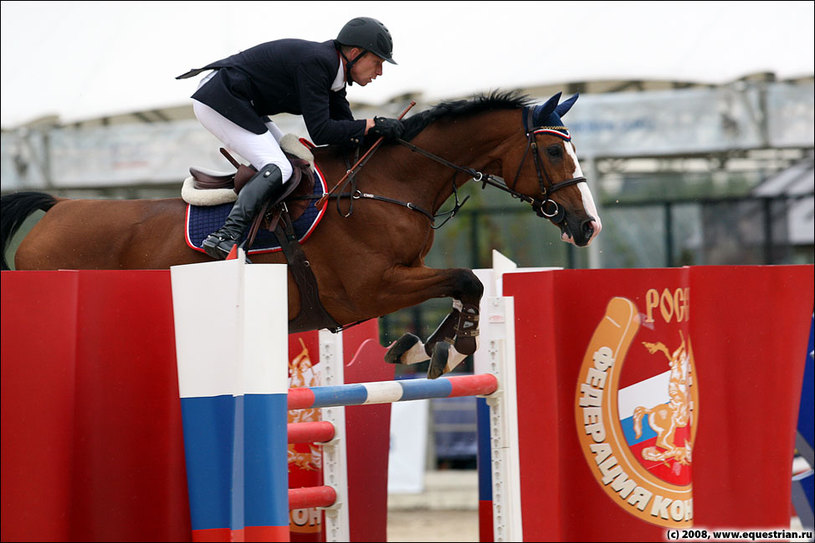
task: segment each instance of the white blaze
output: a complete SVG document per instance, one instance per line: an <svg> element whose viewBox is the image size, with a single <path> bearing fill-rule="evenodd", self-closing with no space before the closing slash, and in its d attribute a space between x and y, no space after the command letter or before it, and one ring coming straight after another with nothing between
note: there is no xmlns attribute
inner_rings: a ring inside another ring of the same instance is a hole
<svg viewBox="0 0 815 543"><path fill-rule="evenodd" d="M577 185L581 193L584 208L588 215L594 217L592 238L589 240L589 244L598 235L602 228L600 217L587 183L578 183ZM580 167L573 145L565 144L567 154L571 157L575 166L575 169L572 175L573 178L580 177L585 177ZM563 233L562 238L566 241L573 241L571 237Z"/></svg>

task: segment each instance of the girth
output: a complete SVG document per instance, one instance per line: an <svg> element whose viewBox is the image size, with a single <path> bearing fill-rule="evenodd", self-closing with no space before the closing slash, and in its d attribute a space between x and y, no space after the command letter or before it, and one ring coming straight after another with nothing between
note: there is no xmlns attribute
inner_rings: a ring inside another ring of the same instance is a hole
<svg viewBox="0 0 815 543"><path fill-rule="evenodd" d="M274 232L289 265L289 269L298 287L300 295L300 311L297 316L289 322L289 334L308 330L326 328L335 333L342 330L342 326L325 310L319 298L319 292L316 279L304 252L294 233L293 223L285 207L283 203L275 225Z"/></svg>
<svg viewBox="0 0 815 543"><path fill-rule="evenodd" d="M293 224L304 212L310 203L315 181L308 161L286 153L293 167L293 174L286 183L287 189L277 202L267 201L253 220L243 248L247 252L251 248L258 230L263 227L273 232L279 243L300 293L301 307L299 314L289 322L289 332L293 333L316 329L326 328L334 332L340 331L343 327L329 315L320 301L316 279L294 230ZM237 193L257 172L254 168L235 162L225 149L220 150L236 167L236 174L215 176L191 167L190 172L195 180L197 189L234 188Z"/></svg>

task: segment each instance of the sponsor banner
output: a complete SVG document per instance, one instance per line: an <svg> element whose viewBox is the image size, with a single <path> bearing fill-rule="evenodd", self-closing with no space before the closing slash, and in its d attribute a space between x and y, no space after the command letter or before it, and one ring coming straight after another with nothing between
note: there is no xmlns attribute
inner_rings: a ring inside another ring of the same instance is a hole
<svg viewBox="0 0 815 543"><path fill-rule="evenodd" d="M387 500L389 437L391 404L346 406L345 442L347 447L349 528L351 541L385 541L387 537ZM394 380L395 366L383 363L385 349L379 343L378 321L370 320L342 331L344 377L346 384ZM292 387L322 385L319 344L319 335L316 331L289 335L289 379ZM309 487L323 484L322 446L311 444L289 445L289 488ZM290 512L290 541L326 541L324 512L316 508L294 510ZM320 409L289 410L289 422L320 421Z"/></svg>
<svg viewBox="0 0 815 543"><path fill-rule="evenodd" d="M321 386L320 373L319 334L315 331L289 335L289 388ZM322 446L314 443L288 444L289 488L315 487L323 484L322 459ZM313 508L296 509L289 511L290 538L291 542L308 541L326 541L323 526L324 514L321 509ZM320 409L312 408L288 411L288 424L321 421Z"/></svg>
<svg viewBox="0 0 815 543"><path fill-rule="evenodd" d="M581 448L593 474L609 497L627 512L647 522L672 528L692 526L692 506L693 500L691 470L693 443L699 415L698 384L694 380L692 349L680 328L681 343L670 349L661 342L641 341L641 345L631 345L639 330L642 319L635 304L625 297L614 297L608 302L604 316L597 326L586 351L578 378L575 406L575 417ZM637 347L664 359L654 361L644 360ZM638 363L634 371L625 372L635 359ZM684 313L676 320L684 322ZM682 314L687 306L679 306Z"/></svg>
<svg viewBox="0 0 815 543"><path fill-rule="evenodd" d="M688 528L765 528L789 526L790 462L803 367L800 353L805 349L813 305L812 266L725 266L626 270L573 270L505 274L503 295L515 297L517 371L524 540L664 540L665 530Z"/></svg>

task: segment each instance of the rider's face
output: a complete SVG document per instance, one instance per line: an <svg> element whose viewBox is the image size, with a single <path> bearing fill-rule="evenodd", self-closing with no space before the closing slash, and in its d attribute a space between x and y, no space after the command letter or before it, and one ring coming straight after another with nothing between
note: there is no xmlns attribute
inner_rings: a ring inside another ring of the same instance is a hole
<svg viewBox="0 0 815 543"><path fill-rule="evenodd" d="M383 65L385 60L369 51L363 55L364 49L352 48L349 57L352 60L362 55L356 63L352 66L351 73L353 81L361 86L365 86L383 73Z"/></svg>

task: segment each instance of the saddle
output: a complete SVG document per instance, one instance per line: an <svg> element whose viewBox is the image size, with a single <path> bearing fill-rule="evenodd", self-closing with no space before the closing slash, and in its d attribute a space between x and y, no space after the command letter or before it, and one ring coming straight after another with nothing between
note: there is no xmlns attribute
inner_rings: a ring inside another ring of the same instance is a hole
<svg viewBox="0 0 815 543"><path fill-rule="evenodd" d="M293 222L302 215L309 203L308 196L314 191L314 179L311 169L311 163L306 159L298 157L289 152L283 151L293 167L292 177L284 184L288 188L278 200L287 204L288 212ZM254 167L235 163L237 169L235 173L220 173L210 172L194 167L190 167L189 171L192 177L192 188L197 191L232 191L237 196L245 185L258 172ZM226 156L228 152L221 147L220 152ZM259 213L255 220L264 217L264 213ZM219 199L216 203L224 203Z"/></svg>
<svg viewBox="0 0 815 543"><path fill-rule="evenodd" d="M289 265L289 269L301 293L301 311L289 324L289 330L295 332L304 330L326 328L336 333L343 327L330 316L321 303L315 276L294 231L293 224L309 207L314 189L315 179L312 173L313 157L305 144L298 140L296 147L291 144L290 134L281 138L281 148L293 167L292 177L285 183L286 191L276 202L266 201L252 222L244 249L248 251L261 227L273 232L279 243ZM197 192L218 191L236 195L258 171L253 167L240 164L222 147L221 152L236 168L235 174L215 174L193 167L189 168L193 189Z"/></svg>

